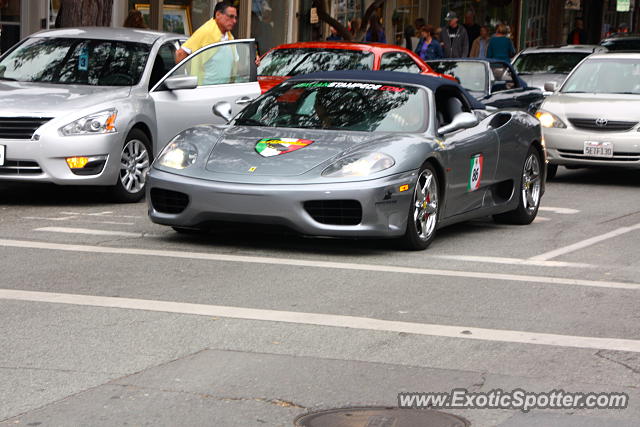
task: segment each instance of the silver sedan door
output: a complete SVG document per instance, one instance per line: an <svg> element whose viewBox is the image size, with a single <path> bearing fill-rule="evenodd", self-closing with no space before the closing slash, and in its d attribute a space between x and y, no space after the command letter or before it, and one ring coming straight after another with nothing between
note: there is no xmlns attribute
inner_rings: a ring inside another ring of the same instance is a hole
<svg viewBox="0 0 640 427"><path fill-rule="evenodd" d="M256 75L254 40L245 39L218 43L207 46L193 53L163 77L150 93L155 105L158 144L155 152L161 149L180 131L198 124L224 124L225 120L211 113L213 106L220 102L228 102L231 106L233 116L250 101L260 95L261 91Z"/></svg>

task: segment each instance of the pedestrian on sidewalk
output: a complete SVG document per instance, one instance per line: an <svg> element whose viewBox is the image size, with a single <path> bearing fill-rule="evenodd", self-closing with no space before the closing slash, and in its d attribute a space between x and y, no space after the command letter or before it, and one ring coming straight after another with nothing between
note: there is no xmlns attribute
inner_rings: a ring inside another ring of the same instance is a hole
<svg viewBox="0 0 640 427"><path fill-rule="evenodd" d="M469 41L466 29L458 24L458 18L455 12L451 11L446 14L445 19L448 25L443 28L441 34L441 41L443 45L444 56L447 58L464 58L468 56L469 48Z"/></svg>
<svg viewBox="0 0 640 427"><path fill-rule="evenodd" d="M496 30L496 34L490 39L487 51L487 58L498 59L506 62L510 62L510 60L515 54L515 49L513 43L510 38L507 37L507 26L503 24L499 24Z"/></svg>
<svg viewBox="0 0 640 427"><path fill-rule="evenodd" d="M487 51L490 38L489 30L488 26L482 26L480 29L480 36L475 39L472 44L470 55L470 57L483 58L487 58Z"/></svg>
<svg viewBox="0 0 640 427"><path fill-rule="evenodd" d="M425 25L420 30L420 38L415 53L417 54L425 61L444 58L444 54L440 42L433 37L434 31L434 27L430 25Z"/></svg>
<svg viewBox="0 0 640 427"><path fill-rule="evenodd" d="M234 40L231 31L236 24L238 19L238 13L236 8L231 1L225 0L216 4L214 11L214 17L208 21L195 31L191 37L176 52L176 63L180 62L190 54L205 46L222 41Z"/></svg>

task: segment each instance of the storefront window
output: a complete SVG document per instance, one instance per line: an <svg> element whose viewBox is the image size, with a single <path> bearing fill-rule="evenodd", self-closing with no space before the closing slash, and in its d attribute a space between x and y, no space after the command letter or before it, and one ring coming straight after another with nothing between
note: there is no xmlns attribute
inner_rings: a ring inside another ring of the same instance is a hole
<svg viewBox="0 0 640 427"><path fill-rule="evenodd" d="M255 38L257 42L259 53L263 53L275 46L286 42L289 23L289 17L290 1L286 0L252 0L251 19L251 37Z"/></svg>
<svg viewBox="0 0 640 427"><path fill-rule="evenodd" d="M397 6L394 11L392 20L394 27L394 39L395 44L405 46L405 32L409 27L413 28L415 20L419 17L419 0L398 0L396 4ZM412 36L416 36L415 28Z"/></svg>
<svg viewBox="0 0 640 427"><path fill-rule="evenodd" d="M0 52L4 53L5 52L14 45L20 41L20 6L21 0L0 0Z"/></svg>
<svg viewBox="0 0 640 427"><path fill-rule="evenodd" d="M444 24L444 18L448 11L455 11L461 24L464 23L465 15L468 11L473 14L473 19L475 24L489 26L492 32L494 31L496 26L500 24L504 24L511 28L516 24L513 14L513 4L515 0L443 0L442 5L442 24Z"/></svg>
<svg viewBox="0 0 640 427"><path fill-rule="evenodd" d="M633 8L633 2L629 3L628 11L618 11L618 4L617 0L607 0L605 3L603 25L601 37L604 38L616 33L627 33L631 32L633 23L633 16L632 12Z"/></svg>

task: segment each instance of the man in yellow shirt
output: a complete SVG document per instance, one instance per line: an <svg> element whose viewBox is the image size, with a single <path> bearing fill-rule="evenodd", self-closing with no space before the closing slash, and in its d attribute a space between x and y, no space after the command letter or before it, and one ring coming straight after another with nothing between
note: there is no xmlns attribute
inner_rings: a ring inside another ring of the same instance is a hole
<svg viewBox="0 0 640 427"><path fill-rule="evenodd" d="M176 63L180 62L190 54L205 46L222 41L233 40L233 36L231 32L238 19L237 10L230 1L225 0L217 3L214 9L214 17L208 21L199 28L193 34L182 46L176 53Z"/></svg>

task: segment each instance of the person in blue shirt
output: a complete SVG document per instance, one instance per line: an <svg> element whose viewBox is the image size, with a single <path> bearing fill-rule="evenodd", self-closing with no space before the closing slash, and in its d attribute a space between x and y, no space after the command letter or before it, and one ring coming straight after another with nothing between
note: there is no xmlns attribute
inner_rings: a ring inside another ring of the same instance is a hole
<svg viewBox="0 0 640 427"><path fill-rule="evenodd" d="M502 60L506 62L510 62L510 60L515 54L515 49L512 41L507 36L507 27L503 24L499 24L496 30L496 34L490 39L487 49L487 58L498 59Z"/></svg>
<svg viewBox="0 0 640 427"><path fill-rule="evenodd" d="M415 53L419 55L421 59L426 60L442 59L444 55L440 42L433 37L434 27L430 25L427 25L420 28L420 38Z"/></svg>
<svg viewBox="0 0 640 427"><path fill-rule="evenodd" d="M369 20L369 25L368 30L365 36L365 41L370 42L386 43L386 39L385 35L384 30L381 25L378 17L376 14L372 14Z"/></svg>

